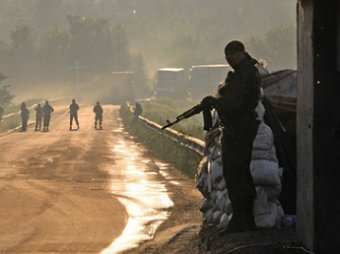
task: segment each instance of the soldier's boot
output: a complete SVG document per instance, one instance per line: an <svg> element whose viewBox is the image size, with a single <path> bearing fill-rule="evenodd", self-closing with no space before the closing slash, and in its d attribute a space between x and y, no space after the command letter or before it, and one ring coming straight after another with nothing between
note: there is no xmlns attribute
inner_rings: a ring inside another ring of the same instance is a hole
<svg viewBox="0 0 340 254"><path fill-rule="evenodd" d="M251 211L251 215L249 212L250 210L243 207L237 207L237 205L233 205L233 214L231 219L226 229L225 230L220 232L221 235L232 233L240 232L251 231L255 230L256 228L253 216L253 211Z"/></svg>
<svg viewBox="0 0 340 254"><path fill-rule="evenodd" d="M247 231L247 228L245 224L244 217L240 213L236 213L235 215L234 211L231 219L229 223L225 232L226 233L235 233L240 232Z"/></svg>
<svg viewBox="0 0 340 254"><path fill-rule="evenodd" d="M78 123L77 125L77 129L79 129L80 128Z"/></svg>
<svg viewBox="0 0 340 254"><path fill-rule="evenodd" d="M72 130L72 126L70 126L69 128L70 132Z"/></svg>
<svg viewBox="0 0 340 254"><path fill-rule="evenodd" d="M102 129L102 125L100 123L99 129Z"/></svg>
<svg viewBox="0 0 340 254"><path fill-rule="evenodd" d="M250 231L256 230L257 226L256 228L255 218L254 220L254 215L253 206L252 208L248 208L246 211L247 225Z"/></svg>

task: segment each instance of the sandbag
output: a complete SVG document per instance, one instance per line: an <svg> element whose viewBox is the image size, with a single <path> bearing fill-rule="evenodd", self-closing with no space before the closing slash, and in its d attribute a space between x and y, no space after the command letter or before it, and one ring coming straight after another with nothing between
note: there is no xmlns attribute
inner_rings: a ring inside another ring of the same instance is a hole
<svg viewBox="0 0 340 254"><path fill-rule="evenodd" d="M204 197L208 197L206 196L210 193L208 193L208 187L207 183L208 177L207 172L206 174L205 172L200 174L200 177L196 185L196 187L201 193Z"/></svg>
<svg viewBox="0 0 340 254"><path fill-rule="evenodd" d="M264 160L252 160L250 164L250 171L255 185L280 185L281 183L280 174L280 170L278 165L276 162Z"/></svg>
<svg viewBox="0 0 340 254"><path fill-rule="evenodd" d="M217 211L213 212L213 222L214 224L218 224L220 221L221 215L222 217L223 212L219 210L215 210Z"/></svg>
<svg viewBox="0 0 340 254"><path fill-rule="evenodd" d="M273 133L270 127L263 122L261 123L260 123L257 134L253 143L253 149L266 150L268 150L272 148L274 144L274 140Z"/></svg>
<svg viewBox="0 0 340 254"><path fill-rule="evenodd" d="M251 160L266 160L273 161L277 163L278 163L278 159L277 159L275 146L272 146L272 148L268 150L264 150L254 149L252 151L252 155Z"/></svg>
<svg viewBox="0 0 340 254"><path fill-rule="evenodd" d="M224 177L223 178L219 180L220 181L214 183L214 188L218 190L224 190L226 189L226 185Z"/></svg>
<svg viewBox="0 0 340 254"><path fill-rule="evenodd" d="M254 209L253 207L254 212L254 216L258 216L263 215L270 213L270 208L268 202L267 194L264 189L263 187L259 186L257 187L256 188L256 197L254 201Z"/></svg>
<svg viewBox="0 0 340 254"><path fill-rule="evenodd" d="M256 226L259 228L280 228L281 226L282 219L284 215L281 205L277 202L268 202L269 209L269 213L257 215L254 219L255 219Z"/></svg>
<svg viewBox="0 0 340 254"><path fill-rule="evenodd" d="M211 169L212 177L213 182L219 182L223 177L223 169L221 159L221 157L219 157L219 159L212 161L211 165Z"/></svg>
<svg viewBox="0 0 340 254"><path fill-rule="evenodd" d="M218 225L217 224L217 229L221 230L225 230L226 229L228 225L230 220L229 221L229 217L228 214L224 213L223 213L220 219L220 221Z"/></svg>
<svg viewBox="0 0 340 254"><path fill-rule="evenodd" d="M265 185L263 186L262 186L267 194L267 197L268 201L273 201L278 199L281 193L282 185Z"/></svg>
<svg viewBox="0 0 340 254"><path fill-rule="evenodd" d="M205 219L208 224L212 224L213 222L213 210L211 209L209 209L205 215Z"/></svg>
<svg viewBox="0 0 340 254"><path fill-rule="evenodd" d="M200 208L199 209L202 213L206 213L208 211L211 206L211 204L208 199L204 198L205 199L201 200L200 204Z"/></svg>
<svg viewBox="0 0 340 254"><path fill-rule="evenodd" d="M257 107L255 109L256 113L257 111L258 119L263 120L265 112L265 109L261 101L259 101Z"/></svg>
<svg viewBox="0 0 340 254"><path fill-rule="evenodd" d="M230 199L228 198L225 199L224 208L224 212L229 215L232 213L232 204Z"/></svg>

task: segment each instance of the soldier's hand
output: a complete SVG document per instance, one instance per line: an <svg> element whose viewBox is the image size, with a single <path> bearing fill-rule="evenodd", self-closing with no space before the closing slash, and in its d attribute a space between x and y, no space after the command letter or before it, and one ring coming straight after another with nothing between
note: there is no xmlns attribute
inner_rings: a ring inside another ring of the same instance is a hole
<svg viewBox="0 0 340 254"><path fill-rule="evenodd" d="M211 96L207 96L201 101L201 105L206 108L209 108L214 107L217 101L217 99L215 97Z"/></svg>

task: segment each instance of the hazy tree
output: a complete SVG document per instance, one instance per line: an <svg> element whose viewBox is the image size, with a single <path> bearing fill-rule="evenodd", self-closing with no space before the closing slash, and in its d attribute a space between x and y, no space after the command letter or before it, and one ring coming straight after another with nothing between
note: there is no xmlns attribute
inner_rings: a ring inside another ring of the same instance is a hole
<svg viewBox="0 0 340 254"><path fill-rule="evenodd" d="M2 85L1 83L5 78L6 80L6 76L4 76L1 72L0 75L0 106L5 107L11 104L12 100L14 97L15 96L11 94L9 90L9 85Z"/></svg>
<svg viewBox="0 0 340 254"><path fill-rule="evenodd" d="M188 35L178 35L175 39L171 45L167 50L167 59L169 59L168 63L170 66L177 67L185 68L186 70L190 69L192 65L204 64L209 63L209 56L206 56L206 52L202 52L196 49L201 47L201 42L199 38L194 38Z"/></svg>
<svg viewBox="0 0 340 254"><path fill-rule="evenodd" d="M50 29L45 37L41 41L40 46L41 64L41 68L43 71L43 76L51 78L52 77L59 78L65 74L67 66L71 60L69 56L70 54L70 40L68 32L55 27Z"/></svg>
<svg viewBox="0 0 340 254"><path fill-rule="evenodd" d="M145 96L149 95L151 91L151 87L150 87L148 78L146 74L146 71L144 62L143 57L139 54L136 56L132 57L132 61L131 59L132 64L133 78L133 84L135 92L137 96Z"/></svg>
<svg viewBox="0 0 340 254"><path fill-rule="evenodd" d="M268 66L270 70L276 70L282 68L296 68L296 49L295 40L291 39L296 37L296 33L294 27L290 26L281 26L271 30L265 33L264 37L252 37L246 42L248 50L257 58L264 58L268 62Z"/></svg>
<svg viewBox="0 0 340 254"><path fill-rule="evenodd" d="M82 65L87 66L86 72L82 73L82 78L90 77L96 74L100 75L114 71L129 71L135 63L135 58L131 59L130 52L136 54L140 52L145 56L144 63L149 72L161 67L178 66L188 69L191 65L209 63L225 63L222 50L230 39L239 39L244 41L248 50L255 56L267 59L271 70L288 67L296 68L296 14L295 10L296 0L263 0L259 1L241 0L215 0L211 1L201 0L66 0L1 0L0 17L0 69L10 76L15 76L16 86L20 84L19 79L23 78L25 85L33 78L61 77L65 73L72 75L67 69L77 58Z"/></svg>
<svg viewBox="0 0 340 254"><path fill-rule="evenodd" d="M11 40L9 52L9 56L7 60L7 64L9 65L9 70L10 74L15 73L19 74L20 78L25 79L31 78L37 76L37 73L39 73L39 69L37 67L38 60L37 57L37 50L36 45L37 41L36 36L32 27L25 25L20 25L15 28L10 34Z"/></svg>
<svg viewBox="0 0 340 254"><path fill-rule="evenodd" d="M55 27L64 18L61 7L62 7L62 0L36 0L35 2L34 0L34 5L32 13L35 17L34 27L38 30L36 31L45 32L52 28L50 27Z"/></svg>
<svg viewBox="0 0 340 254"><path fill-rule="evenodd" d="M13 50L16 51L22 51L22 52L34 50L35 48L34 30L33 28L26 25L21 25L23 26L17 26L15 30L11 32L12 46Z"/></svg>
<svg viewBox="0 0 340 254"><path fill-rule="evenodd" d="M67 16L70 27L71 42L70 51L74 59L77 59L91 68L92 72L106 72L114 70L126 70L129 62L129 52L126 33L123 27L119 25L112 27L110 26L108 20L102 19L94 19L86 17L74 16Z"/></svg>
<svg viewBox="0 0 340 254"><path fill-rule="evenodd" d="M115 39L113 42L113 50L115 66L114 65L115 70L125 70L129 65L129 61L130 57L129 52L129 47L127 35L125 28L121 25L116 25L113 29L113 36Z"/></svg>

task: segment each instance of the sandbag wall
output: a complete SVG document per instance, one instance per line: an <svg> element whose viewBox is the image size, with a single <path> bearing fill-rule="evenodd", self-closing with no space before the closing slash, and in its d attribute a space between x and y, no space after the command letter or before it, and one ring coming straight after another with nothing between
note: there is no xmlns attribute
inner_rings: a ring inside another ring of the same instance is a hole
<svg viewBox="0 0 340 254"><path fill-rule="evenodd" d="M252 174L257 194L254 204L254 215L256 224L258 228L280 228L284 213L278 200L281 190L281 178L282 170L278 165L274 143L273 134L269 126L261 121L253 147L252 159L250 165L251 174ZM209 132L206 137L206 154L199 165L197 175L197 187L204 197L200 205L200 210L204 215L205 224L216 226L218 230L225 230L232 216L232 207L231 202L228 196L228 192L223 175L223 171L221 157L221 148L222 128L216 128Z"/></svg>

